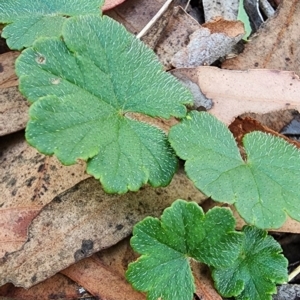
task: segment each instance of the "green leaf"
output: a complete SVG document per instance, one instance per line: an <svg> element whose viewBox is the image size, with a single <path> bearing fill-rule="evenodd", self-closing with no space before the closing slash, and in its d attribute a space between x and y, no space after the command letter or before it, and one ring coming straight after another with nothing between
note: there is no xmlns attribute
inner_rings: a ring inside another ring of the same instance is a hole
<svg viewBox="0 0 300 300"><path fill-rule="evenodd" d="M239 7L237 20L238 20L242 21L244 25L245 31L246 32L243 38L243 39L247 40L250 35L252 31L252 29L250 23L249 18L244 8L244 0L240 0L239 3Z"/></svg>
<svg viewBox="0 0 300 300"><path fill-rule="evenodd" d="M244 236L234 231L235 221L230 210L223 208L214 208L205 215L200 207L194 202L189 203L182 200L176 200L170 208L165 209L160 222L157 218L147 217L142 221L135 225L131 242L133 249L143 255L135 262L130 264L126 274L128 281L132 283L133 287L138 290L148 292L147 299L154 300L158 299L169 300L179 299L184 300L188 300L192 299L195 287L191 270L189 264L190 257L201 261L213 266L230 266L238 256Z"/></svg>
<svg viewBox="0 0 300 300"><path fill-rule="evenodd" d="M147 182L154 186L164 186L169 183L176 169L177 161L164 133L160 129L127 117L128 112L142 113L155 117L169 118L171 116L182 118L187 113L184 104L193 103L192 95L172 76L164 72L154 53L140 41L126 31L124 27L107 17L92 16L72 17L66 21L63 28L63 41L59 39L42 39L35 42L32 48L25 49L16 62L16 71L20 79L20 90L33 104L30 109L30 118L26 131L27 141L42 153L50 155L55 154L61 162L67 165L73 164L79 159L88 160L87 171L101 181L105 191L123 193L129 190L137 190Z"/></svg>
<svg viewBox="0 0 300 300"><path fill-rule="evenodd" d="M201 191L215 200L234 204L241 216L247 223L255 225L260 228L279 228L286 219L286 214L300 222L300 194L298 188L300 173L300 154L299 150L282 139L260 132L253 132L245 136L243 140L247 161L243 161L236 144L234 138L226 126L208 113L193 112L179 124L170 129L169 140L179 157L186 160L185 169L188 176Z"/></svg>
<svg viewBox="0 0 300 300"><path fill-rule="evenodd" d="M244 226L243 231L245 234L245 240L239 256L235 263L231 266L227 268L213 268L212 274L217 290L225 297L235 296L238 300L272 300L272 294L276 293L276 284L282 283L286 282L288 277L287 272L288 260L281 254L282 250L280 246L272 237L267 235L267 232L251 226Z"/></svg>
<svg viewBox="0 0 300 300"><path fill-rule="evenodd" d="M21 50L22 48L31 46L36 39L40 37L59 37L61 34L63 24L67 16L72 16L88 14L101 14L100 8L105 0L91 0L87 1L83 0L20 0L0 0L0 23L10 23L3 29L2 37L6 38L8 46L12 49Z"/></svg>

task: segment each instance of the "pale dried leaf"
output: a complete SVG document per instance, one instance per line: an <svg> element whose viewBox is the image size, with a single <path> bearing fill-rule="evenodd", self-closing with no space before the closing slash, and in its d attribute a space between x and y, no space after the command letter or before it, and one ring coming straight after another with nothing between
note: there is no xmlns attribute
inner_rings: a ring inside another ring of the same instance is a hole
<svg viewBox="0 0 300 300"><path fill-rule="evenodd" d="M247 112L262 114L278 110L291 109L300 109L300 84L299 77L293 72L270 70L258 70L238 71L224 70L213 67L197 67L199 68L179 69L172 72L175 73L182 73L198 84L201 90L207 98L212 99L213 103L213 107L209 112L216 116L220 120L228 125L238 116Z"/></svg>
<svg viewBox="0 0 300 300"><path fill-rule="evenodd" d="M128 193L124 195L108 195L101 188L98 181L92 178L86 179L69 190L54 198L52 202L45 206L38 216L34 219L29 228L28 240L19 251L6 255L0 262L0 285L10 281L18 286L29 287L49 277L72 264L100 250L111 246L130 234L134 224L149 215L157 216L177 198L192 199L200 203L206 198L198 191L182 172L175 175L169 187L154 189L148 186L135 193Z"/></svg>
<svg viewBox="0 0 300 300"><path fill-rule="evenodd" d="M117 299L136 300L144 300L146 299L145 295L139 292L134 290L131 286L126 280L124 276L122 277L115 273L111 267L105 266L97 256L95 253L94 255L88 258L84 259L77 263L60 272L67 276L71 279L76 282L87 290L95 297L100 299L113 300Z"/></svg>
<svg viewBox="0 0 300 300"><path fill-rule="evenodd" d="M239 4L239 0L204 0L202 1L205 15L205 21L208 22L212 20L217 17L222 17L223 19L230 20L235 20L237 19Z"/></svg>
<svg viewBox="0 0 300 300"><path fill-rule="evenodd" d="M188 45L176 53L170 62L174 67L179 68L195 67L203 65L209 65L221 57L223 57L232 51L232 49L243 36L244 34L244 29L243 24L239 21L226 21L219 19L210 24L206 24L206 27L201 27L192 34L190 36L190 40Z"/></svg>
<svg viewBox="0 0 300 300"><path fill-rule="evenodd" d="M55 157L45 156L39 153L33 148L28 145L24 137L24 132L19 132L5 137L1 137L0 142L0 150L1 154L0 159L0 188L1 192L0 201L0 258L7 252L11 252L20 248L27 238L27 228L30 222L43 206L50 202L56 195L70 188L80 181L90 176L84 173L85 167L83 162L69 167L63 166Z"/></svg>
<svg viewBox="0 0 300 300"><path fill-rule="evenodd" d="M269 19L246 46L244 52L237 57L224 62L222 66L223 68L234 69L245 69L262 68L286 70L294 71L300 77L300 49L298 45L300 44L300 24L299 20L300 16L300 0L291 0L289 1L283 1L274 17Z"/></svg>

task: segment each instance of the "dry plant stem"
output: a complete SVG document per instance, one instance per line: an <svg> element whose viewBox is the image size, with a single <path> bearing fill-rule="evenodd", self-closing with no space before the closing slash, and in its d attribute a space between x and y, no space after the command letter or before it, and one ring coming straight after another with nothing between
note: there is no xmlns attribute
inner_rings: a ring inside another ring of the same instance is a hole
<svg viewBox="0 0 300 300"><path fill-rule="evenodd" d="M167 0L165 3L152 19L149 22L140 32L136 37L139 39L144 36L163 14L166 11L173 0Z"/></svg>
<svg viewBox="0 0 300 300"><path fill-rule="evenodd" d="M186 11L189 5L191 0L188 0L186 5L184 9Z"/></svg>
<svg viewBox="0 0 300 300"><path fill-rule="evenodd" d="M260 7L261 9L268 18L272 17L274 15L275 11L268 1L269 0L259 0L260 4Z"/></svg>
<svg viewBox="0 0 300 300"><path fill-rule="evenodd" d="M288 282L289 282L295 278L300 272L300 264L296 269L291 272L288 277Z"/></svg>

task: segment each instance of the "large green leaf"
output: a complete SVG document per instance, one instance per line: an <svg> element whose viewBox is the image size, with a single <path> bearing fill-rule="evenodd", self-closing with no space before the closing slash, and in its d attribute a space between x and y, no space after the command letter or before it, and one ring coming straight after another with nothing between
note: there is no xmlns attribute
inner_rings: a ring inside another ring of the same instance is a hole
<svg viewBox="0 0 300 300"><path fill-rule="evenodd" d="M2 37L7 38L7 43L10 48L19 50L25 47L30 47L38 37L59 37L61 34L63 24L67 16L72 16L88 14L96 14L100 15L100 8L105 0L46 0L0 0L0 23L10 23L3 29Z"/></svg>
<svg viewBox="0 0 300 300"><path fill-rule="evenodd" d="M267 232L250 226L245 226L243 230L245 237L244 243L239 256L235 263L231 266L227 268L218 267L214 268L212 274L215 281L215 285L217 289L223 296L228 297L234 296L240 300L272 300L272 294L276 293L276 284L287 282L287 270L288 262L286 258L281 254L282 250L280 246L271 236L267 236Z"/></svg>
<svg viewBox="0 0 300 300"><path fill-rule="evenodd" d="M106 191L122 193L128 190L138 190L140 186L148 182L154 186L164 186L169 183L176 169L177 161L164 133L156 127L128 118L125 114L132 112L167 118L171 116L184 117L186 113L185 104L192 103L192 95L175 78L164 72L154 53L116 22L106 17L91 16L72 17L65 22L63 29L63 41L55 38L38 40L32 47L23 51L16 63L16 71L20 79L20 90L33 104L30 110L30 119L26 131L26 137L29 143L45 154L55 154L61 162L67 165L75 163L77 159L88 160L87 171L101 181Z"/></svg>
<svg viewBox="0 0 300 300"><path fill-rule="evenodd" d="M244 162L232 135L225 125L209 114L204 112L192 112L181 123L171 128L169 139L178 156L186 161L185 168L188 176L201 191L215 200L221 202L234 203L239 213L246 222L261 228L279 228L286 219L286 213L300 222L300 194L298 188L300 173L300 151L282 139L260 132L255 132L245 135L243 142L248 161Z"/></svg>
<svg viewBox="0 0 300 300"><path fill-rule="evenodd" d="M126 276L127 278L137 290L148 292L147 299L152 300L162 299L165 300L172 300L176 299L185 300L192 300L194 289L194 282L188 259L193 258L199 260L213 266L219 266L228 267L237 259L244 236L234 231L235 221L230 211L223 208L215 208L211 210L205 215L200 207L194 202L190 203L180 200L176 200L170 208L165 209L160 222L157 218L147 217L142 221L135 225L131 242L133 249L143 255L135 262L130 264Z"/></svg>

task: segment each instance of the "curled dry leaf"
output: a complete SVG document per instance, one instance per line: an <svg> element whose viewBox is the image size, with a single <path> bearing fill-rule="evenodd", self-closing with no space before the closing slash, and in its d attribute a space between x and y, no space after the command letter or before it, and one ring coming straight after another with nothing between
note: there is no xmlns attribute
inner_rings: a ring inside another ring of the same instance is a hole
<svg viewBox="0 0 300 300"><path fill-rule="evenodd" d="M287 109L300 109L300 101L299 97L300 91L300 83L299 78L294 72L271 70L258 70L238 71L224 70L213 67L196 67L198 68L178 69L171 72L176 76L177 73L183 74L199 85L200 89L206 97L213 101L213 107L209 112L216 116L220 120L228 125L238 116L247 112L262 114L273 111Z"/></svg>
<svg viewBox="0 0 300 300"><path fill-rule="evenodd" d="M171 64L177 68L191 67L195 67L203 65L209 65L218 59L230 53L239 40L241 40L244 34L244 27L242 22L238 21L227 21L219 18L210 23L207 23L202 27L197 30L191 35L189 44L184 48L178 51L171 60Z"/></svg>
<svg viewBox="0 0 300 300"><path fill-rule="evenodd" d="M25 142L23 131L9 136L0 138L1 151L0 164L1 164L0 173L0 188L1 192L0 205L0 258L7 252L15 251L21 247L27 238L27 228L31 221L43 207L48 203L58 194L68 189L80 181L88 177L84 172L86 166L82 163L68 167L64 166L54 157L45 156L39 153Z"/></svg>
<svg viewBox="0 0 300 300"><path fill-rule="evenodd" d="M278 9L278 11L273 18L270 18L246 46L244 52L235 58L225 61L222 66L223 68L234 69L247 69L260 68L277 69L293 71L300 76L300 49L298 46L300 43L300 24L299 20L300 12L300 1L296 0L292 0L288 1L283 1Z"/></svg>
<svg viewBox="0 0 300 300"><path fill-rule="evenodd" d="M47 205L43 209L30 225L28 234L29 238L20 250L7 255L0 260L0 286L9 281L18 286L29 287L49 277L72 264L102 249L110 247L131 233L134 224L147 216L157 216L178 197L185 199L192 199L200 203L206 198L198 191L183 173L177 173L174 177L170 185L165 188L154 189L148 186L135 193L128 193L124 195L108 195L102 189L98 181L92 178L86 179L67 191L56 197Z"/></svg>

